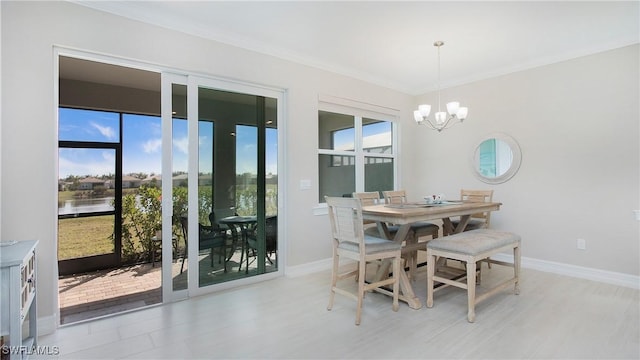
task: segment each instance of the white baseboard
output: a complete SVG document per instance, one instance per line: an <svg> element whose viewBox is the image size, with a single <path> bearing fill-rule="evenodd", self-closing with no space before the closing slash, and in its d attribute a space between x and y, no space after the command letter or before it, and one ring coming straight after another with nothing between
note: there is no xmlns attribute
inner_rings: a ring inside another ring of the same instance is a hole
<svg viewBox="0 0 640 360"><path fill-rule="evenodd" d="M597 269L531 258L525 257L521 257L521 266L525 268L579 278L612 284L635 289L640 289L640 276L636 276L628 274ZM331 258L318 261L285 268L285 275L289 277L296 277L331 269ZM502 261L513 262L513 256L506 254L497 254L491 258Z"/></svg>
<svg viewBox="0 0 640 360"><path fill-rule="evenodd" d="M330 258L317 261L300 265L293 266L289 266L285 268L285 276L290 277L297 277L314 273L322 271L331 269L332 265L332 259Z"/></svg>
<svg viewBox="0 0 640 360"><path fill-rule="evenodd" d="M37 332L38 336L46 335L55 332L58 327L57 320L55 314L50 316L38 317Z"/></svg>
<svg viewBox="0 0 640 360"><path fill-rule="evenodd" d="M635 289L640 289L640 276L638 276L622 273L561 263L531 258L525 257L521 257L521 267L546 272L547 272L606 283L627 287ZM509 262L513 262L513 255L505 254L492 255L492 259Z"/></svg>

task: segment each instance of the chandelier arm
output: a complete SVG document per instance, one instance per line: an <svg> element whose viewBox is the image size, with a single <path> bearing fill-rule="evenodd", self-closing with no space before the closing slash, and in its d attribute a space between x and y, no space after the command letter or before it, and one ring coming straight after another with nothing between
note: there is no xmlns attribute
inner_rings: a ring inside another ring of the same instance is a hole
<svg viewBox="0 0 640 360"><path fill-rule="evenodd" d="M447 126L443 128L449 128L454 125L458 123L459 123L463 122L455 116L451 116L447 121ZM458 121L452 121L450 120L455 120L454 119Z"/></svg>
<svg viewBox="0 0 640 360"><path fill-rule="evenodd" d="M425 124L431 129L434 130L438 130L432 123L430 119L424 119L426 120L422 123Z"/></svg>

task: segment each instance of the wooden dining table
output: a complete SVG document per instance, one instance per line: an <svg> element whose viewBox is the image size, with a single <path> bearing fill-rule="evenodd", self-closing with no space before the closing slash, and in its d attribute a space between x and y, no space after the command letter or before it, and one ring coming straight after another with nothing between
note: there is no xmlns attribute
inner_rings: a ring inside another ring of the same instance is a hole
<svg viewBox="0 0 640 360"><path fill-rule="evenodd" d="M484 212L497 211L502 204L497 202L478 202L446 201L440 204L430 204L415 202L400 204L382 204L363 206L362 211L363 219L375 221L381 234L387 238L392 239L386 224L400 225L392 240L400 242L404 241L413 223L423 221L443 220L443 233L447 235L462 232L468 223L472 214ZM416 297L406 272L402 271L399 276L400 282L400 300L405 301L412 309L420 309L422 305L421 301ZM386 276L389 272L390 262L385 262L378 270L376 277ZM460 216L460 221L454 229L450 218Z"/></svg>

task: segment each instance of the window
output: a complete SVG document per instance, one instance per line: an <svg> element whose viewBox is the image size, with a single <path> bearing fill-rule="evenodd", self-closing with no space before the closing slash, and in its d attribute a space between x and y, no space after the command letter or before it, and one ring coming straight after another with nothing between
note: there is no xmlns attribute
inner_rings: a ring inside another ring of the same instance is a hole
<svg viewBox="0 0 640 360"><path fill-rule="evenodd" d="M395 124L390 120L393 116L355 108L326 106L332 110L324 110L322 104L318 116L318 131L319 202L324 203L324 196L348 196L357 191L381 191L394 189L396 156L394 141Z"/></svg>

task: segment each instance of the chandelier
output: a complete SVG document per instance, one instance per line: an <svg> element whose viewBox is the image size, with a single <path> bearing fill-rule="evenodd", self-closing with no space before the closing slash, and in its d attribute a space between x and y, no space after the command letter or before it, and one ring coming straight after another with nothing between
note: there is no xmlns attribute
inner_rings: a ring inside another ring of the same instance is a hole
<svg viewBox="0 0 640 360"><path fill-rule="evenodd" d="M433 45L437 47L438 59L438 81L437 85L438 95L438 110L435 114L435 120L428 117L431 111L431 105L424 104L418 106L418 110L414 110L414 119L418 125L426 124L430 128L439 132L459 122L462 123L467 116L468 112L468 107L460 107L460 103L456 101L450 102L446 104L447 112L441 111L440 104L440 47L444 45L444 41L436 41Z"/></svg>

